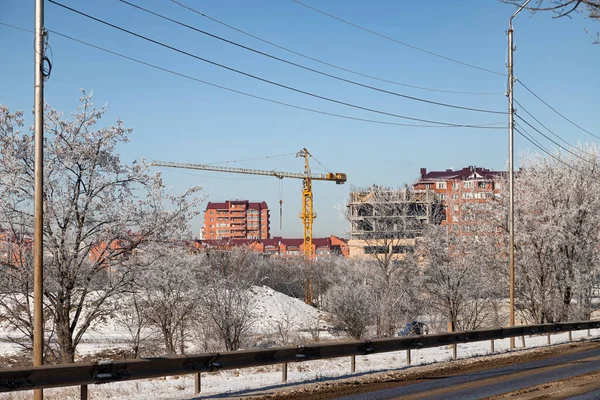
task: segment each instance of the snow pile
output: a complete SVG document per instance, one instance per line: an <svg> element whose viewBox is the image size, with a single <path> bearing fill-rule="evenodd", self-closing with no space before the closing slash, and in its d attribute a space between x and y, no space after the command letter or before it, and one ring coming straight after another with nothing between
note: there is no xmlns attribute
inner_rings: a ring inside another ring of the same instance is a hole
<svg viewBox="0 0 600 400"><path fill-rule="evenodd" d="M277 331L278 326L289 329L290 331L325 330L329 329L333 327L335 318L332 314L318 310L299 299L291 297L276 291L266 286L253 286L250 290L251 299L255 307L253 313L256 318L256 320L252 327L252 331L256 333L267 333Z"/></svg>

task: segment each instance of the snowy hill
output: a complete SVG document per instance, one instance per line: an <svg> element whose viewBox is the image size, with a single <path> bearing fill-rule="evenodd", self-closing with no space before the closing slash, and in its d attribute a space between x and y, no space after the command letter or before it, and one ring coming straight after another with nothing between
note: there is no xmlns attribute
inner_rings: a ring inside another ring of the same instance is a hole
<svg viewBox="0 0 600 400"><path fill-rule="evenodd" d="M252 300L255 304L255 308L254 313L257 319L253 326L252 330L257 333L275 332L278 326L285 326L289 327L291 331L304 331L317 328L320 330L326 330L333 327L335 322L335 318L332 314L318 310L299 299L291 297L276 291L266 286L255 286L250 289Z"/></svg>

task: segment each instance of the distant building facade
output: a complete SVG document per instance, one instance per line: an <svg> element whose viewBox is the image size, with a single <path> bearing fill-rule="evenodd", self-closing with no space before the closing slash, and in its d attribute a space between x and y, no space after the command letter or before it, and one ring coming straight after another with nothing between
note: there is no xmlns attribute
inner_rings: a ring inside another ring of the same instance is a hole
<svg viewBox="0 0 600 400"><path fill-rule="evenodd" d="M195 251L199 251L206 248L217 248L227 250L237 248L246 248L256 253L271 255L300 256L304 254L303 242L303 238L292 238L275 237L271 238L255 240L247 239L198 240L195 240L191 245ZM330 255L339 255L347 257L349 254L347 241L333 235L325 238L313 238L312 244L315 257Z"/></svg>
<svg viewBox="0 0 600 400"><path fill-rule="evenodd" d="M204 213L204 222L202 230L204 240L219 240L240 239L261 240L270 238L270 213L266 202L250 202L246 200L228 200L220 203L214 202L209 202Z"/></svg>

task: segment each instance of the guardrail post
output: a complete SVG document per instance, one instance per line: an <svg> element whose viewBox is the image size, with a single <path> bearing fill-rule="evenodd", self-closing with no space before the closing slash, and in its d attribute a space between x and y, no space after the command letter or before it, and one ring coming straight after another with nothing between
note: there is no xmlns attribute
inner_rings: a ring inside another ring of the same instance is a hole
<svg viewBox="0 0 600 400"><path fill-rule="evenodd" d="M587 330L587 336L590 337L591 336L591 332L589 327Z"/></svg>
<svg viewBox="0 0 600 400"><path fill-rule="evenodd" d="M457 343L453 344L453 359L456 360L457 358L457 344L455 344Z"/></svg>
<svg viewBox="0 0 600 400"><path fill-rule="evenodd" d="M494 353L495 351L495 344L493 339L491 339L490 342L490 353Z"/></svg>
<svg viewBox="0 0 600 400"><path fill-rule="evenodd" d="M457 357L457 344L452 344L448 346L453 349L453 359L456 359ZM448 329L448 332L453 332L454 330L454 325L452 321L449 321L447 325Z"/></svg>
<svg viewBox="0 0 600 400"><path fill-rule="evenodd" d="M407 365L411 365L411 349L407 349L406 352L406 361Z"/></svg>
<svg viewBox="0 0 600 400"><path fill-rule="evenodd" d="M282 366L282 382L287 382L288 370L288 363L283 363Z"/></svg>
<svg viewBox="0 0 600 400"><path fill-rule="evenodd" d="M548 333L547 336L547 344L550 345L551 345L551 333Z"/></svg>
<svg viewBox="0 0 600 400"><path fill-rule="evenodd" d="M351 356L351 373L355 373L356 371L356 356Z"/></svg>
<svg viewBox="0 0 600 400"><path fill-rule="evenodd" d="M525 335L522 335L521 338L522 344L522 348L525 348L526 346Z"/></svg>
<svg viewBox="0 0 600 400"><path fill-rule="evenodd" d="M194 374L195 376L195 394L197 394L201 393L201 374L202 373L198 372Z"/></svg>
<svg viewBox="0 0 600 400"><path fill-rule="evenodd" d="M572 331L568 331L568 337L569 341L572 341Z"/></svg>
<svg viewBox="0 0 600 400"><path fill-rule="evenodd" d="M80 388L80 399L83 400L88 400L88 385L81 385Z"/></svg>

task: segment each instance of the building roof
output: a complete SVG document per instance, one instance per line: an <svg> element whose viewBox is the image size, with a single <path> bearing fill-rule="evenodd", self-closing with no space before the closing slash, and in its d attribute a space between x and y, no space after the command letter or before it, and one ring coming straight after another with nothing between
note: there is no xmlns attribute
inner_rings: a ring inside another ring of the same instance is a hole
<svg viewBox="0 0 600 400"><path fill-rule="evenodd" d="M250 202L247 200L227 200L224 202L208 202L207 207L206 205L206 210L213 209L229 209L231 204L246 204L247 209L255 209L259 210L268 209L267 203L263 201L264 202Z"/></svg>
<svg viewBox="0 0 600 400"><path fill-rule="evenodd" d="M295 246L299 247L303 245L303 238L292 238L274 237L269 239L234 239L212 240L196 240L195 242L201 245L212 246L240 246L249 245L253 243L259 243L265 246L278 246L281 244L287 246ZM317 247L328 247L332 246L332 241L330 237L324 238L313 238L313 244ZM345 244L347 241L341 238L336 238Z"/></svg>
<svg viewBox="0 0 600 400"><path fill-rule="evenodd" d="M485 168L473 166L465 167L459 170L446 169L445 171L433 171L427 172L426 168L421 168L420 173L420 179L415 183L457 180L465 181L463 180L477 179L492 180L504 177L506 176L506 171L493 171Z"/></svg>

